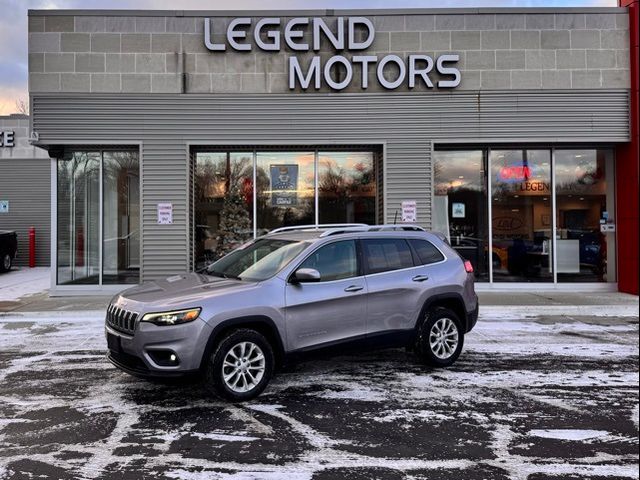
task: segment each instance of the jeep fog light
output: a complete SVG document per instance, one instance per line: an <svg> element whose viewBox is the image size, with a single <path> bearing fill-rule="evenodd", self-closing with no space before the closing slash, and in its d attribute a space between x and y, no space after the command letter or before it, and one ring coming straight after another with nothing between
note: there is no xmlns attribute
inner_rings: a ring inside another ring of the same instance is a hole
<svg viewBox="0 0 640 480"><path fill-rule="evenodd" d="M152 313L145 314L142 319L142 321L153 323L160 326L173 325L191 322L196 319L201 311L201 308L194 308L194 309L175 311Z"/></svg>

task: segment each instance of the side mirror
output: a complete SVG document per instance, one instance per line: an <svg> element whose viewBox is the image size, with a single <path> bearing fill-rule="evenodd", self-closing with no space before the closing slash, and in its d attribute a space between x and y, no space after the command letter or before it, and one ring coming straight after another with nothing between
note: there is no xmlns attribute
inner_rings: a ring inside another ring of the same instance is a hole
<svg viewBox="0 0 640 480"><path fill-rule="evenodd" d="M319 282L321 278L320 274L317 270L309 268L301 268L296 271L292 277L292 281L295 283Z"/></svg>

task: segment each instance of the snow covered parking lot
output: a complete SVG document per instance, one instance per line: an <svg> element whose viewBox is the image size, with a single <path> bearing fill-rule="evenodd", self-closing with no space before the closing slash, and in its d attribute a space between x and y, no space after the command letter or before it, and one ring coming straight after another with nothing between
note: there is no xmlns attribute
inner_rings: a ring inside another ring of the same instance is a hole
<svg viewBox="0 0 640 480"><path fill-rule="evenodd" d="M404 351L395 350L301 363L280 373L262 396L252 402L235 406L208 398L198 384L153 384L117 372L106 360L101 312L9 314L0 317L0 478L68 478L307 479L378 478L401 479L511 479L638 478L638 319L620 318L625 312L607 311L596 317L559 318L551 309L545 316L518 308L484 309L477 327L466 339L465 350L457 364L446 370L429 370L414 362Z"/></svg>

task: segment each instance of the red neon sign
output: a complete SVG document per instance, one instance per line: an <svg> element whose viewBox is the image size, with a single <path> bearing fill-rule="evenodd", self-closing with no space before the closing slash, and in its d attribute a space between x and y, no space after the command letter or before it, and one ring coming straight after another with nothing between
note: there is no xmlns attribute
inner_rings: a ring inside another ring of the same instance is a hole
<svg viewBox="0 0 640 480"><path fill-rule="evenodd" d="M526 181L530 178L532 174L530 166L520 165L512 165L510 166L505 166L501 168L498 174L498 178L500 181L509 183Z"/></svg>

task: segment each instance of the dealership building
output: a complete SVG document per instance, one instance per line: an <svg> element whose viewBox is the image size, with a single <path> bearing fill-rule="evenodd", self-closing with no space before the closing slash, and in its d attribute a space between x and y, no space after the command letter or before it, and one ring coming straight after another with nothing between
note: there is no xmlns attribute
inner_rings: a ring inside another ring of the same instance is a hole
<svg viewBox="0 0 640 480"><path fill-rule="evenodd" d="M267 11L225 11L31 10L29 16L30 140L48 152L50 163L52 294L112 292L131 284L198 269L245 241L281 226L335 223L412 223L445 233L455 250L472 261L480 288L611 290L638 294L638 2L615 8L556 8Z"/></svg>
<svg viewBox="0 0 640 480"><path fill-rule="evenodd" d="M12 263L16 266L29 266L29 231L33 228L34 246L32 263L36 266L50 266L51 186L51 161L46 151L31 145L29 140L29 116L21 114L0 116L0 231L15 231L18 239L18 254Z"/></svg>

